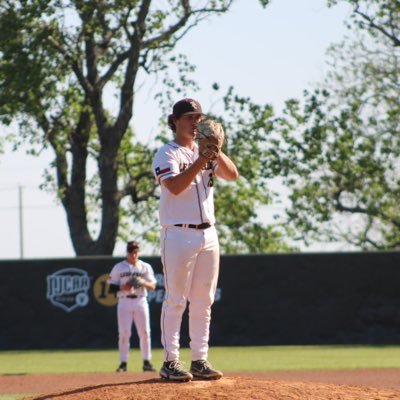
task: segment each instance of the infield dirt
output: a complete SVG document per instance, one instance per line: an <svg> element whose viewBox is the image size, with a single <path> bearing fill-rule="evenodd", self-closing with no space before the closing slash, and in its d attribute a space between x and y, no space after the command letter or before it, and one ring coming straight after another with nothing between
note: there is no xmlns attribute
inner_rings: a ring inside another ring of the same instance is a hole
<svg viewBox="0 0 400 400"><path fill-rule="evenodd" d="M379 369L375 370L327 371L227 373L223 379L216 381L194 381L186 383L172 383L160 380L157 373L87 374L15 375L0 375L0 393L38 393L28 399L43 400L161 400L203 400L232 399L247 400L251 399L276 400L400 400L400 369Z"/></svg>

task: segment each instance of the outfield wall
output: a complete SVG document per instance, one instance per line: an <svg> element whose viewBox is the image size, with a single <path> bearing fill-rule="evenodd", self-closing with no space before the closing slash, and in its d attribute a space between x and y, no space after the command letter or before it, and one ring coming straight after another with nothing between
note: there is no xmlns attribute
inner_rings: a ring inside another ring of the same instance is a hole
<svg viewBox="0 0 400 400"><path fill-rule="evenodd" d="M221 256L221 268L216 301L214 305L210 345L363 344L400 344L400 252L372 252L368 253L342 253L228 256ZM116 299L107 293L107 277L112 266L122 258L99 257L87 258L0 261L0 349L81 348L111 348L117 346ZM158 284L156 291L150 294L151 321L153 347L160 347L160 311L164 293L162 267L159 257L142 257L154 267ZM187 317L185 313L182 334L182 346L188 346ZM137 337L134 333L132 346L137 346Z"/></svg>

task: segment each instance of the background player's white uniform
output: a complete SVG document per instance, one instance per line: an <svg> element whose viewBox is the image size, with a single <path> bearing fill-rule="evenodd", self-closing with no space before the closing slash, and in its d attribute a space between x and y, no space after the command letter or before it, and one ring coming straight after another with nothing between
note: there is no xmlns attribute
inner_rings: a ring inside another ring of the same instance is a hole
<svg viewBox="0 0 400 400"><path fill-rule="evenodd" d="M139 336L141 353L143 360L151 360L151 343L149 313L149 307L147 299L147 288L141 287L136 289L132 287L130 290L121 290L117 292L118 300L117 313L118 321L119 343L120 360L124 363L128 361L132 323L133 321ZM134 265L130 264L126 259L116 264L113 268L110 274L108 283L119 286L125 285L133 275L137 275L148 281L156 283L153 270L151 265L140 260Z"/></svg>
<svg viewBox="0 0 400 400"><path fill-rule="evenodd" d="M208 162L204 168L196 177L185 190L178 195L174 195L161 184L161 192L159 216L162 228L161 233L161 254L164 270L164 277L166 293L162 308L161 323L162 342L166 361L179 360L179 337L182 315L189 299L189 329L192 360L207 360L208 352L209 331L211 316L211 306L214 300L218 277L219 267L219 246L217 232L214 226L215 219L214 215L213 182L214 170L217 166L215 162ZM198 158L197 147L193 151L172 141L159 149L153 161L153 171L156 178L159 182L180 173L184 170ZM206 224L196 229L188 225ZM177 224L184 225L178 228Z"/></svg>

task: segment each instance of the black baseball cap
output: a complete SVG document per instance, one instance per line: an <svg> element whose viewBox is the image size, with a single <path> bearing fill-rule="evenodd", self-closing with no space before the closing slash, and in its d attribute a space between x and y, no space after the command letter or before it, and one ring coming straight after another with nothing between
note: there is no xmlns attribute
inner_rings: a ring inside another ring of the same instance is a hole
<svg viewBox="0 0 400 400"><path fill-rule="evenodd" d="M177 118L181 117L183 115L199 114L203 114L201 106L199 102L193 99L189 98L184 98L176 103L173 107L173 113L172 115Z"/></svg>
<svg viewBox="0 0 400 400"><path fill-rule="evenodd" d="M129 252L138 251L140 247L138 242L134 241L131 241L127 242L127 252Z"/></svg>

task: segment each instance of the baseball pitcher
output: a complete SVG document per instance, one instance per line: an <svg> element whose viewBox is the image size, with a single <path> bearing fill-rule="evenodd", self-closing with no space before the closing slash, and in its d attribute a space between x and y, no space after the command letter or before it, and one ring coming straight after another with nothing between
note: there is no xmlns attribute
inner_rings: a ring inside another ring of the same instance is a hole
<svg viewBox="0 0 400 400"><path fill-rule="evenodd" d="M198 101L186 98L177 102L168 118L168 125L174 133L174 139L159 149L153 161L153 172L161 187L159 214L161 226L161 241L160 245L165 287L165 297L162 308L161 323L161 339L164 349L165 360L160 371L161 378L177 381L188 381L195 377L202 379L219 379L224 374L212 367L208 360L208 346L211 315L211 306L214 301L219 270L219 244L215 225L213 191L214 177L233 180L239 176L236 166L221 149L224 142L224 131L221 124L205 116ZM179 335L182 317L188 301L189 303L189 327L191 355L192 360L190 372L185 369L179 358Z"/></svg>

